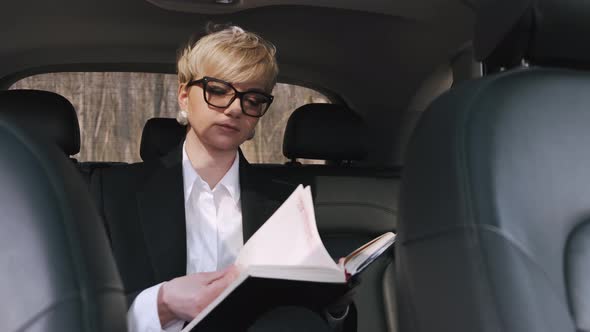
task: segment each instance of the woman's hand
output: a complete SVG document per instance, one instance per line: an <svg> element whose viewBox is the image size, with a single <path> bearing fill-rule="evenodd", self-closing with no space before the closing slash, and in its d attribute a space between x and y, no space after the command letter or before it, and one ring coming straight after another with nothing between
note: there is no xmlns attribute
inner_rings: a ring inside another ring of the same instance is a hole
<svg viewBox="0 0 590 332"><path fill-rule="evenodd" d="M213 272L198 273L176 278L164 283L160 288L158 294L158 313L161 325L165 326L172 321L177 319L186 321L190 321L195 317L208 305L232 282L236 279L239 273L236 267L232 265L224 270Z"/></svg>

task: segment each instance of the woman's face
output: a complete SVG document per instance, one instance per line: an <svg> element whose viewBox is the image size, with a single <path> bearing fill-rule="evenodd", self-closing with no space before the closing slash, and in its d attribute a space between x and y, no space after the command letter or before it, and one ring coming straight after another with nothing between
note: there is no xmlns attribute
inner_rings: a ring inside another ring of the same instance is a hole
<svg viewBox="0 0 590 332"><path fill-rule="evenodd" d="M202 83L185 88L183 84L179 89L179 102L181 109L186 110L188 114L188 121L191 129L200 141L205 147L219 151L236 151L240 145L252 136L255 127L258 121L258 118L246 115L242 111L239 98L237 98L228 106L224 108L216 107L210 105L204 100L203 87ZM231 84L240 92L253 89L264 91L264 86L263 82L252 81L250 82Z"/></svg>

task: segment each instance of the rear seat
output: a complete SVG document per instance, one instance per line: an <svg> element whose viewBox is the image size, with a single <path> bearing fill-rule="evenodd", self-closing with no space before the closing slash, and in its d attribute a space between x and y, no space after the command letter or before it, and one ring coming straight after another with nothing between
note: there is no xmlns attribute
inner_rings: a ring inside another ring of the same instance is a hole
<svg viewBox="0 0 590 332"><path fill-rule="evenodd" d="M326 247L334 258L344 256L373 237L387 231L395 231L397 216L397 204L400 168L379 168L355 166L354 162L366 156L366 129L361 118L349 109L340 105L322 104L308 104L296 110L289 120L285 134L283 153L292 161L287 165L254 164L253 167L261 168L287 182L311 185L318 227ZM355 297L358 315L358 331L397 331L393 268L393 254L378 261L363 273L361 284ZM184 127L179 126L174 119L154 118L145 125L142 137L141 155L144 161L161 156L182 141ZM296 161L300 158L328 160L329 165L302 165Z"/></svg>
<svg viewBox="0 0 590 332"><path fill-rule="evenodd" d="M342 257L377 235L389 231L395 231L397 218L397 202L401 168L380 168L355 166L355 162L363 159L367 155L366 140L366 129L361 117L343 106L327 104L308 104L297 109L289 119L283 144L283 154L292 161L287 165L255 165L290 183L301 183L312 187L316 217L319 230L326 247L334 258ZM393 253L378 261L363 273L362 280L355 298L358 315L358 331L397 331L395 300L393 285ZM302 165L297 162L299 158L327 160L329 165Z"/></svg>

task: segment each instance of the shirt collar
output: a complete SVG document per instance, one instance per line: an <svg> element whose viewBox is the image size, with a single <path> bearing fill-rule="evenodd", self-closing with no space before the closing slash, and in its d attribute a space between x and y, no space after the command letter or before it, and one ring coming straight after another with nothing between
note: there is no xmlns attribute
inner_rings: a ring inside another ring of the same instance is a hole
<svg viewBox="0 0 590 332"><path fill-rule="evenodd" d="M238 202L240 198L239 168L239 153L236 151L236 156L232 165L213 190L221 186L225 187L234 201ZM186 151L186 141L184 141L182 149L182 158L183 176L185 204L188 199L194 184L197 179L204 182L193 167Z"/></svg>

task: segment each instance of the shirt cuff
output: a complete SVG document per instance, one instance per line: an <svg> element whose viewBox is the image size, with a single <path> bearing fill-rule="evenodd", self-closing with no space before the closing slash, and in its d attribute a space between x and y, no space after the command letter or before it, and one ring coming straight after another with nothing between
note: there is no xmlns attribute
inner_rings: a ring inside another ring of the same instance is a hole
<svg viewBox="0 0 590 332"><path fill-rule="evenodd" d="M128 312L127 316L128 332L179 332L182 328L184 322L179 320L172 321L164 327L162 327L159 318L157 304L157 296L162 283L160 283L141 292L134 300Z"/></svg>

